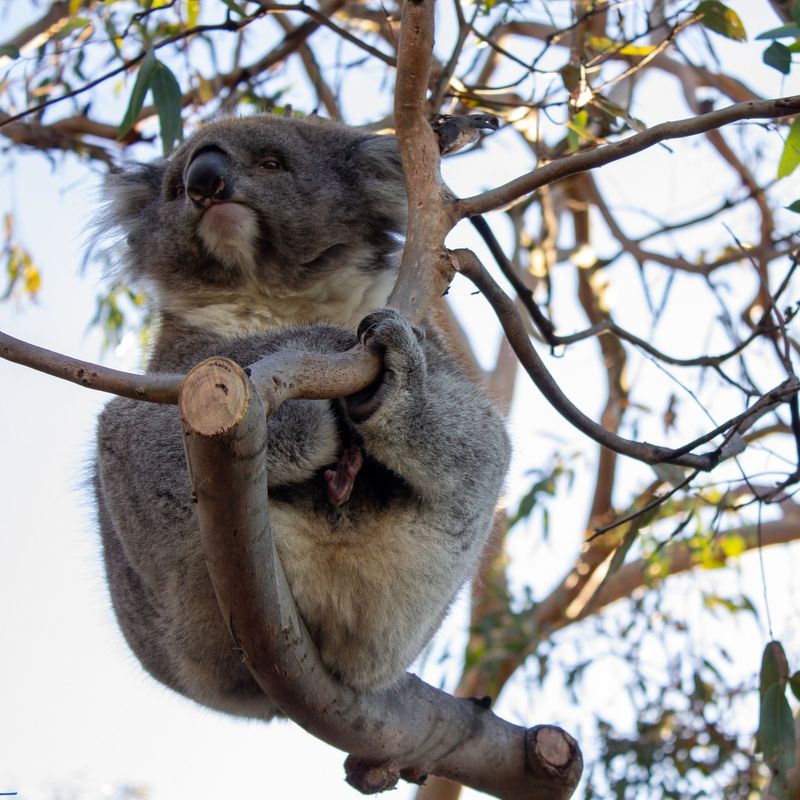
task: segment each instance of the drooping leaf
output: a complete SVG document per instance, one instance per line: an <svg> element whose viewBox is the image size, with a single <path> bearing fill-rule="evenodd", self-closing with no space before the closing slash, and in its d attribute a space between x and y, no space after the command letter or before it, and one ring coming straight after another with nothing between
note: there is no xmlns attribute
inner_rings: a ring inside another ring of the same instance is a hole
<svg viewBox="0 0 800 800"><path fill-rule="evenodd" d="M755 37L758 40L771 40L783 38L797 38L800 34L800 25L787 24L764 32Z"/></svg>
<svg viewBox="0 0 800 800"><path fill-rule="evenodd" d="M194 28L197 24L200 8L200 0L186 0L186 22L187 28Z"/></svg>
<svg viewBox="0 0 800 800"><path fill-rule="evenodd" d="M762 58L765 64L775 69L785 75L790 73L791 68L792 58L790 50L784 45L778 42L772 42L763 53Z"/></svg>
<svg viewBox="0 0 800 800"><path fill-rule="evenodd" d="M790 707L785 694L785 689L776 684L768 689L761 702L758 738L765 762L773 771L783 774L794 765L795 739L794 723Z"/></svg>
<svg viewBox="0 0 800 800"><path fill-rule="evenodd" d="M593 49L599 52L609 51L628 56L639 56L643 57L651 54L656 49L656 45L649 44L641 45L616 41L608 37L591 35L586 38Z"/></svg>
<svg viewBox="0 0 800 800"><path fill-rule="evenodd" d="M568 130L567 134L568 152L574 152L578 150L583 142L588 138L588 130L589 116L588 112L584 109L575 114L567 124Z"/></svg>
<svg viewBox="0 0 800 800"><path fill-rule="evenodd" d="M143 106L145 97L150 86L151 79L156 63L155 54L151 49L144 58L139 68L127 109L117 132L117 138L122 139L133 127Z"/></svg>
<svg viewBox="0 0 800 800"><path fill-rule="evenodd" d="M225 6L236 13L240 16L243 17L247 16L247 13L245 9L233 0L222 0Z"/></svg>
<svg viewBox="0 0 800 800"><path fill-rule="evenodd" d="M67 21L55 34L55 38L60 40L66 38L71 33L75 31L91 25L91 20L85 17L74 17Z"/></svg>
<svg viewBox="0 0 800 800"><path fill-rule="evenodd" d="M789 130L779 162L777 176L779 180L791 174L800 163L800 116L794 120Z"/></svg>
<svg viewBox="0 0 800 800"><path fill-rule="evenodd" d="M783 692L789 677L788 662L782 646L779 642L774 640L767 643L762 654L762 659L759 684L759 692L762 700L770 686L778 685Z"/></svg>
<svg viewBox="0 0 800 800"><path fill-rule="evenodd" d="M161 62L156 60L150 80L150 87L159 118L163 150L165 155L169 152L174 142L182 138L182 119L181 115L182 101L182 94L177 80L169 68Z"/></svg>
<svg viewBox="0 0 800 800"><path fill-rule="evenodd" d="M623 540L614 553L612 558L606 575L604 581L612 575L622 566L631 547L637 539L641 526L632 523L625 534Z"/></svg>
<svg viewBox="0 0 800 800"><path fill-rule="evenodd" d="M721 35L736 41L744 41L747 37L745 29L741 20L735 11L717 0L704 0L696 6L695 13L701 16L701 22L708 29Z"/></svg>
<svg viewBox="0 0 800 800"><path fill-rule="evenodd" d="M676 488L685 482L686 478L685 472L679 467L673 464L657 464L652 465L653 470L658 478L662 481L669 484L671 487Z"/></svg>
<svg viewBox="0 0 800 800"><path fill-rule="evenodd" d="M796 699L800 700L800 671L799 671L792 674L789 680L789 685L792 692Z"/></svg>

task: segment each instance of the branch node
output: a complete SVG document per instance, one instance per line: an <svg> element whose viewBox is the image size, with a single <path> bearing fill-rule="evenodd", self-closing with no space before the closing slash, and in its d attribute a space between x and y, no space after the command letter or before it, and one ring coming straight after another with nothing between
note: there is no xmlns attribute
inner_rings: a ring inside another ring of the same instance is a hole
<svg viewBox="0 0 800 800"><path fill-rule="evenodd" d="M345 761L346 782L363 794L375 794L395 788L402 774L398 763L394 761L377 762L350 755Z"/></svg>

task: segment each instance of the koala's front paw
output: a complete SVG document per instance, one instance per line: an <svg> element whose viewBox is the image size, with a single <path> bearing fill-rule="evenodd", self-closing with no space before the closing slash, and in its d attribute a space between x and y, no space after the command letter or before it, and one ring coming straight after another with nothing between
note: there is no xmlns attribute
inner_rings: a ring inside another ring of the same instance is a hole
<svg viewBox="0 0 800 800"><path fill-rule="evenodd" d="M395 309L383 308L370 313L358 326L357 334L361 343L383 355L384 369L381 375L371 386L347 398L345 402L348 415L355 423L364 422L375 414L380 408L393 405L400 401L404 395L413 395L423 388L426 371L425 356L420 342L423 336Z"/></svg>

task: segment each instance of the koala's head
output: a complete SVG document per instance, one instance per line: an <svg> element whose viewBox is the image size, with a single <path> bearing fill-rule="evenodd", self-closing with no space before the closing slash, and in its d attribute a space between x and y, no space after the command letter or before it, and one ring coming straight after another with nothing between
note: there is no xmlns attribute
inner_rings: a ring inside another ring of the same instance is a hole
<svg viewBox="0 0 800 800"><path fill-rule="evenodd" d="M216 320L238 333L289 322L330 321L353 325L368 311L384 302L394 280L398 239L405 229L406 201L400 158L394 138L373 135L317 118L295 120L267 114L209 122L168 158L116 174L109 179L108 213L103 222L124 233L122 261L130 278L149 285L161 310L201 324Z"/></svg>

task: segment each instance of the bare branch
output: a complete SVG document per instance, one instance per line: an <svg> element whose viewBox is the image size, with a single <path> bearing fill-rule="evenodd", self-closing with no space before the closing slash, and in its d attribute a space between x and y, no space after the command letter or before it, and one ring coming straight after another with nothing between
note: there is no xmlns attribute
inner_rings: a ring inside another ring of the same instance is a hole
<svg viewBox="0 0 800 800"><path fill-rule="evenodd" d="M427 116L426 101L433 43L433 26L434 6L432 0L414 0L404 4L398 51L398 68L394 112L408 195L409 220L399 279L389 298L389 304L400 309L413 321L421 320L426 306L433 297L443 294L452 276L453 268L444 246L444 239L456 220L452 215L453 203L442 182L439 167L439 145Z"/></svg>
<svg viewBox="0 0 800 800"><path fill-rule="evenodd" d="M800 95L764 101L750 101L682 120L661 123L628 138L549 163L494 189L475 196L456 201L457 218L471 217L506 205L540 187L579 173L605 165L629 156L664 141L697 135L733 122L749 119L773 119L800 113Z"/></svg>
<svg viewBox="0 0 800 800"><path fill-rule="evenodd" d="M745 412L730 419L710 432L683 447L673 449L626 439L606 430L592 420L571 403L554 380L531 344L517 310L512 301L504 294L471 251L459 250L454 252L459 271L475 283L493 307L511 344L525 369L548 401L570 423L598 443L616 452L650 464L659 463L671 463L705 471L714 468L721 460L739 452L735 446L723 446L704 454L696 454L690 451L725 432L729 441L737 433L742 433L764 414L790 399L800 388L800 380L790 378L766 394Z"/></svg>
<svg viewBox="0 0 800 800"><path fill-rule="evenodd" d="M119 371L59 354L53 351L27 343L0 332L0 357L91 389L108 392L119 396L159 403L172 404L177 403L178 391L183 376L158 374L138 375Z"/></svg>

